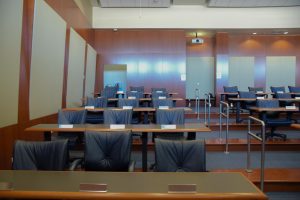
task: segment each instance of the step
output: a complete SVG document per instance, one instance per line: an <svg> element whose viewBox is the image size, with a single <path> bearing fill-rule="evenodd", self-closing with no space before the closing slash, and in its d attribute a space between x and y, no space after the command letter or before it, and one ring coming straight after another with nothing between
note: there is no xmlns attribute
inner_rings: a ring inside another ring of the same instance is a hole
<svg viewBox="0 0 300 200"><path fill-rule="evenodd" d="M280 168L268 168L264 170L264 192L299 192L300 190L300 169ZM214 172L240 172L242 173L252 182L259 188L260 188L260 169L253 169L252 173L247 173L245 169L229 169L231 170L226 169L228 170L214 170Z"/></svg>
<svg viewBox="0 0 300 200"><path fill-rule="evenodd" d="M266 151L300 151L300 139L288 139L285 141L277 139L278 140L274 139L274 140L267 141L265 148ZM225 151L225 139L221 139L216 138L212 139L206 139L206 151ZM233 139L228 139L228 151L247 151L247 140L245 139L239 139L235 138ZM251 151L260 151L261 149L261 144L259 141L255 140L251 140ZM135 139L133 142L133 151L141 151L142 147L142 143L139 139ZM152 141L148 141L148 151L153 151L154 149L154 144Z"/></svg>

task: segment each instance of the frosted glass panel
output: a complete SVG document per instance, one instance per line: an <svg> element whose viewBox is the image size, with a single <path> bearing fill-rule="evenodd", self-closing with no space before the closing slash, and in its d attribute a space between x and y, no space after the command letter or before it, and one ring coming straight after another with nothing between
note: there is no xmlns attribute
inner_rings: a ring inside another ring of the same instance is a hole
<svg viewBox="0 0 300 200"><path fill-rule="evenodd" d="M87 53L87 57L86 72L85 92L85 96L91 96L94 91L95 80L96 70L96 58L97 54L95 50L89 45L88 44Z"/></svg>
<svg viewBox="0 0 300 200"><path fill-rule="evenodd" d="M17 123L18 119L18 102L19 88L20 66L21 33L22 27L22 17L23 1L15 0L0 0L0 25L1 29L0 42L0 89L1 93L0 114L0 128Z"/></svg>
<svg viewBox="0 0 300 200"><path fill-rule="evenodd" d="M33 119L56 113L61 106L62 98L63 75L64 65L65 46L66 28L66 23L48 4L43 1L35 1L36 6L35 9L35 13L33 29L32 54L31 64L30 87L30 119Z"/></svg>
<svg viewBox="0 0 300 200"><path fill-rule="evenodd" d="M295 84L296 72L296 57L294 56L268 56L266 59L266 85L267 91L270 91L270 86L285 86L287 91L287 86L291 85L292 86L296 85Z"/></svg>
<svg viewBox="0 0 300 200"><path fill-rule="evenodd" d="M228 86L238 86L239 91L248 91L249 86L253 87L254 85L254 68L255 64L254 57L230 57L229 60L229 69Z"/></svg>
<svg viewBox="0 0 300 200"><path fill-rule="evenodd" d="M127 66L125 65L105 65L104 68L104 86L113 86L117 84L119 84L119 90L124 91L126 91L127 85Z"/></svg>
<svg viewBox="0 0 300 200"><path fill-rule="evenodd" d="M83 87L84 69L85 47L85 40L78 35L73 29L71 29L70 34L69 58L68 69L67 93L67 107L76 107L80 105L81 105L81 100L83 96Z"/></svg>
<svg viewBox="0 0 300 200"><path fill-rule="evenodd" d="M212 57L187 57L186 76L186 98L191 99L195 99L195 90L199 88L200 94L200 98L205 98L205 93L214 93L214 58Z"/></svg>

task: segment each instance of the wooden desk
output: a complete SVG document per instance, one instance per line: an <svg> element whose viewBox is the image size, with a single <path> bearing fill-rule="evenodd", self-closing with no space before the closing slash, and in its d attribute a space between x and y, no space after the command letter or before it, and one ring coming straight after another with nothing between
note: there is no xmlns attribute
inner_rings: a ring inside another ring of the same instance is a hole
<svg viewBox="0 0 300 200"><path fill-rule="evenodd" d="M0 188L0 198L13 199L89 199L112 200L120 199L124 200L141 199L155 199L160 200L165 199L176 200L199 199L210 200L219 199L264 200L269 199L262 192L241 173L219 172L192 172L188 173L164 172L155 173L127 172L96 172L74 171L18 171L9 170L5 171L0 171L0 182L11 182L14 188L10 190L4 190L7 188ZM168 184L196 184L196 191L193 193L168 193ZM96 183L107 184L108 192L79 192L80 183Z"/></svg>
<svg viewBox="0 0 300 200"><path fill-rule="evenodd" d="M144 122L142 123L146 124L149 123L148 117L150 112L156 112L156 108L150 107L137 107L132 109L134 113L135 112L140 112L144 114ZM69 111L77 111L85 109L91 112L102 112L106 109L123 109L121 108L113 107L103 108L99 108L87 109L83 107L76 107L72 108L65 108L62 110ZM187 112L191 112L192 110L191 108L187 107L174 107L169 109L184 109L186 113Z"/></svg>
<svg viewBox="0 0 300 200"><path fill-rule="evenodd" d="M291 124L291 127L298 129L300 129L300 124Z"/></svg>
<svg viewBox="0 0 300 200"><path fill-rule="evenodd" d="M147 155L148 133L165 133L188 132L188 139L195 139L196 135L196 132L211 132L211 130L203 124L197 123L187 123L183 125L177 125L175 129L162 129L160 125L153 124L125 125L125 129L117 129L120 130L129 130L135 133L142 133L142 161L143 171L147 171ZM40 124L25 129L25 131L37 132L39 133L44 132L44 137L45 141L51 140L51 134L54 132L77 132L81 134L86 131L118 131L114 129L110 129L110 126L106 124L90 124L74 125L74 128L61 128L56 124Z"/></svg>

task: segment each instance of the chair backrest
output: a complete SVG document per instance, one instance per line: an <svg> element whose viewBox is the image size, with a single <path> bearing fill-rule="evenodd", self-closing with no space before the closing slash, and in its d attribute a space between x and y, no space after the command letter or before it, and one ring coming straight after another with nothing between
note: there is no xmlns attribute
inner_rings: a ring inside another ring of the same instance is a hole
<svg viewBox="0 0 300 200"><path fill-rule="evenodd" d="M131 132L127 131L101 132L96 132L88 131L84 133L85 137L85 170L98 171L127 171L130 163L131 150L132 142L132 137Z"/></svg>
<svg viewBox="0 0 300 200"><path fill-rule="evenodd" d="M58 124L81 124L85 123L86 119L86 110L74 111L67 111L59 110L58 113Z"/></svg>
<svg viewBox="0 0 300 200"><path fill-rule="evenodd" d="M17 140L14 145L13 160L13 164L12 168L15 170L65 170L68 166L69 155L68 152L68 140L60 140L45 142L33 142Z"/></svg>
<svg viewBox="0 0 300 200"><path fill-rule="evenodd" d="M264 108L275 108L279 107L279 101L274 99L263 99L265 100L258 99L256 102L257 107Z"/></svg>
<svg viewBox="0 0 300 200"><path fill-rule="evenodd" d="M100 96L104 97L109 98L116 98L117 90L118 92L118 87L116 86L106 86L102 92L101 94L103 94Z"/></svg>
<svg viewBox="0 0 300 200"><path fill-rule="evenodd" d="M206 172L206 155L205 140L193 140L189 141L183 140L178 141L170 140L164 140L155 138L155 157L156 163L155 170L161 172Z"/></svg>
<svg viewBox="0 0 300 200"><path fill-rule="evenodd" d="M255 92L262 91L263 93L264 89L263 87L248 87L249 91L251 92Z"/></svg>
<svg viewBox="0 0 300 200"><path fill-rule="evenodd" d="M284 99L291 99L292 97L290 93L276 93L275 96L275 98Z"/></svg>
<svg viewBox="0 0 300 200"><path fill-rule="evenodd" d="M162 97L168 98L169 96L169 94L165 91L152 91L151 94L152 99L154 99Z"/></svg>
<svg viewBox="0 0 300 200"><path fill-rule="evenodd" d="M143 98L144 97L144 93L143 92L135 91L137 92L133 91L127 91L126 94L127 94L127 98L132 97L138 98L136 99Z"/></svg>
<svg viewBox="0 0 300 200"><path fill-rule="evenodd" d="M130 124L132 120L132 109L105 109L104 112L104 124Z"/></svg>
<svg viewBox="0 0 300 200"><path fill-rule="evenodd" d="M95 98L91 97L87 97L86 102L86 104L84 105L89 106L93 106L97 108L100 108L107 107L107 98L103 97L99 97Z"/></svg>
<svg viewBox="0 0 300 200"><path fill-rule="evenodd" d="M224 92L229 93L237 93L238 91L238 87L236 86L223 86Z"/></svg>
<svg viewBox="0 0 300 200"><path fill-rule="evenodd" d="M272 93L284 93L285 91L285 87L283 86L277 87L271 86L270 88Z"/></svg>
<svg viewBox="0 0 300 200"><path fill-rule="evenodd" d="M144 86L130 86L130 91L135 91L139 92L144 93Z"/></svg>
<svg viewBox="0 0 300 200"><path fill-rule="evenodd" d="M242 98L256 98L256 93L253 91L248 91L250 92L244 91L239 91L238 94L239 92L239 97Z"/></svg>
<svg viewBox="0 0 300 200"><path fill-rule="evenodd" d="M152 104L154 108L158 108L160 106L167 106L171 108L172 106L173 108L173 103L172 99L152 99Z"/></svg>
<svg viewBox="0 0 300 200"><path fill-rule="evenodd" d="M124 106L132 106L133 108L138 107L139 107L139 100L137 99L119 99L118 102L118 107L122 108Z"/></svg>
<svg viewBox="0 0 300 200"><path fill-rule="evenodd" d="M300 87L288 86L290 92L293 93L300 93Z"/></svg>
<svg viewBox="0 0 300 200"><path fill-rule="evenodd" d="M156 123L159 124L183 124L185 123L185 119L184 114L185 113L184 109L176 108L172 109L157 109L156 112Z"/></svg>

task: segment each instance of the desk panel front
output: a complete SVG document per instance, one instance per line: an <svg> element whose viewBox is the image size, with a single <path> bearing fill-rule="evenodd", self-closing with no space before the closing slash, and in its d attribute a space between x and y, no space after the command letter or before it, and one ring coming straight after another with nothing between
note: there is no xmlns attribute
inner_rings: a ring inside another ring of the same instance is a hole
<svg viewBox="0 0 300 200"><path fill-rule="evenodd" d="M249 199L268 199L265 195L244 176L240 173L209 173L205 172L185 173L149 173L135 172L131 173L127 172L87 172L79 171L73 172L67 171L63 172L45 171L0 171L0 182L8 182L12 184L11 190L4 190L7 188L0 188L0 198L17 198L28 199L32 198L49 199L140 199ZM196 184L196 191L193 193L168 193L168 184ZM79 187L80 183L84 183L107 184L107 192L79 192Z"/></svg>

